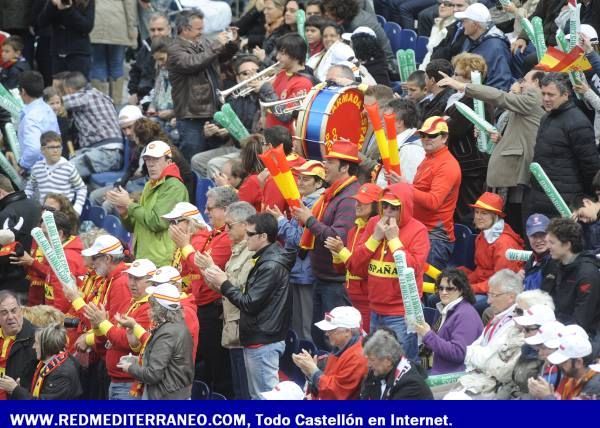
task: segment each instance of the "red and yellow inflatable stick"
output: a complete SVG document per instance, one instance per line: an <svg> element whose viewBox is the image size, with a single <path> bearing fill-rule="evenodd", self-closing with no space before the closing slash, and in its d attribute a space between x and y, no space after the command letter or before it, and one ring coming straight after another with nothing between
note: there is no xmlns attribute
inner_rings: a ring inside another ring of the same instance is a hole
<svg viewBox="0 0 600 428"><path fill-rule="evenodd" d="M388 113L384 115L385 128L387 136L389 151L389 155L390 169L401 176L400 161L397 141L396 120L396 115L392 113Z"/></svg>
<svg viewBox="0 0 600 428"><path fill-rule="evenodd" d="M364 107L373 126L376 141L386 174L390 172L390 158L388 142L382 124L377 103L370 104L365 104Z"/></svg>
<svg viewBox="0 0 600 428"><path fill-rule="evenodd" d="M283 150L283 145L280 145L275 148L269 150L263 154L258 156L269 171L277 187L290 207L300 207L300 194L295 180L291 171L289 163Z"/></svg>

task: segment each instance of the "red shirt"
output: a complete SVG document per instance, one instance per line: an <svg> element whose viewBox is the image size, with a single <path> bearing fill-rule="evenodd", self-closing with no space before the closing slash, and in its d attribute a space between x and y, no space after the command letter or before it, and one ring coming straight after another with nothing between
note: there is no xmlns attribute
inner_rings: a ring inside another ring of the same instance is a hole
<svg viewBox="0 0 600 428"><path fill-rule="evenodd" d="M282 69L277 75L272 85L275 92L279 100L294 98L308 93L313 86L312 82L308 77L295 73L291 74ZM279 125L286 127L291 132L293 132L293 122L291 121L286 123L280 120L274 115L268 112L266 115L265 128L267 128Z"/></svg>
<svg viewBox="0 0 600 428"><path fill-rule="evenodd" d="M10 352L15 340L15 336L7 336L5 337L3 332L0 328L0 374L4 377L8 359L10 355ZM7 395L4 390L0 390L0 400L7 400Z"/></svg>
<svg viewBox="0 0 600 428"><path fill-rule="evenodd" d="M240 201L244 201L249 203L254 206L254 207L259 213L262 207L263 201L263 195L260 182L258 179L258 174L252 174L246 177L240 186L238 192L238 197Z"/></svg>

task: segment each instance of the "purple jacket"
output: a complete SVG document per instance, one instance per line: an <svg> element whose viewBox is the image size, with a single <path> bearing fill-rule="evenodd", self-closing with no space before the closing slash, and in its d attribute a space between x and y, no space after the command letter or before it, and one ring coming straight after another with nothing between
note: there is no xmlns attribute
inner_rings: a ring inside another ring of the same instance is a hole
<svg viewBox="0 0 600 428"><path fill-rule="evenodd" d="M465 369L464 361L466 354L466 348L474 342L481 334L483 330L483 326L482 321L476 309L467 301L463 300L450 310L444 323L437 333L432 330L427 333L423 338L423 342L426 347L433 351L433 366L430 372L431 375L464 371Z"/></svg>
<svg viewBox="0 0 600 428"><path fill-rule="evenodd" d="M310 256L313 272L316 278L323 281L334 282L345 282L345 275L341 275L334 270L331 252L323 246L327 237L334 237L339 236L346 244L347 233L354 225L356 200L349 197L356 194L360 186L360 182L356 181L342 190L341 192L331 199L322 217L322 221L318 221L315 217L310 217L306 224L315 237L315 244L314 249L310 252Z"/></svg>

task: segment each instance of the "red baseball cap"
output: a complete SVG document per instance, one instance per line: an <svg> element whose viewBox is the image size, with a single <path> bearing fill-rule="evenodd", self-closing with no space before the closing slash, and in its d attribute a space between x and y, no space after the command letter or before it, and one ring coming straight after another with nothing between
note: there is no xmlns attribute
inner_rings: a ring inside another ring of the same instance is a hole
<svg viewBox="0 0 600 428"><path fill-rule="evenodd" d="M364 183L359 189L355 195L350 197L354 199L363 204L367 204L375 202L378 202L382 192L381 188L375 184L371 183Z"/></svg>

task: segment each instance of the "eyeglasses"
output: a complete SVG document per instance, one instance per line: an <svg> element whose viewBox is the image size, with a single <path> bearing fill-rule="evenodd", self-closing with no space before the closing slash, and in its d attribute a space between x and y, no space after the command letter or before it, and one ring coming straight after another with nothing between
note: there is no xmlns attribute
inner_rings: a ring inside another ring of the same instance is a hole
<svg viewBox="0 0 600 428"><path fill-rule="evenodd" d="M47 150L62 150L62 146L58 145L54 146L44 146L43 148Z"/></svg>
<svg viewBox="0 0 600 428"><path fill-rule="evenodd" d="M488 292L488 297L496 298L503 295L508 294L507 292L500 293L496 293Z"/></svg>
<svg viewBox="0 0 600 428"><path fill-rule="evenodd" d="M535 326L524 326L522 327L524 331L530 333L530 332L534 332L540 329L538 325L533 325Z"/></svg>
<svg viewBox="0 0 600 428"><path fill-rule="evenodd" d="M388 202L382 201L381 204L382 208L385 209L400 210L401 206L402 205L394 205Z"/></svg>
<svg viewBox="0 0 600 428"><path fill-rule="evenodd" d="M430 134L429 134L421 132L419 134L421 139L430 139L432 140L438 138L441 134L442 133Z"/></svg>
<svg viewBox="0 0 600 428"><path fill-rule="evenodd" d="M261 234L260 232L246 230L246 234L249 238L250 237Z"/></svg>
<svg viewBox="0 0 600 428"><path fill-rule="evenodd" d="M440 293L444 292L449 293L453 292L457 290L457 287L453 286L438 286L437 289L439 293Z"/></svg>
<svg viewBox="0 0 600 428"><path fill-rule="evenodd" d="M235 221L237 222L233 222L227 223L226 221L225 225L229 228L230 228L234 225L242 222L240 221Z"/></svg>
<svg viewBox="0 0 600 428"><path fill-rule="evenodd" d="M182 222L186 221L186 219L184 218L177 218L175 219L170 219L169 222L170 225L177 225Z"/></svg>
<svg viewBox="0 0 600 428"><path fill-rule="evenodd" d="M238 73L236 74L239 76L248 76L256 74L258 71L258 69L254 70L249 70L241 71Z"/></svg>
<svg viewBox="0 0 600 428"><path fill-rule="evenodd" d="M450 1L438 1L438 4L446 7L452 7L454 6L452 2Z"/></svg>
<svg viewBox="0 0 600 428"><path fill-rule="evenodd" d="M213 206L211 207L207 205L205 209L207 211L205 212L210 212L215 209L220 208L217 206Z"/></svg>
<svg viewBox="0 0 600 428"><path fill-rule="evenodd" d="M515 307L514 311L513 311L516 316L523 316L524 312L525 311L521 308L517 307Z"/></svg>
<svg viewBox="0 0 600 428"><path fill-rule="evenodd" d="M106 254L96 254L98 255L91 256L92 261L96 261L102 258L106 257Z"/></svg>

